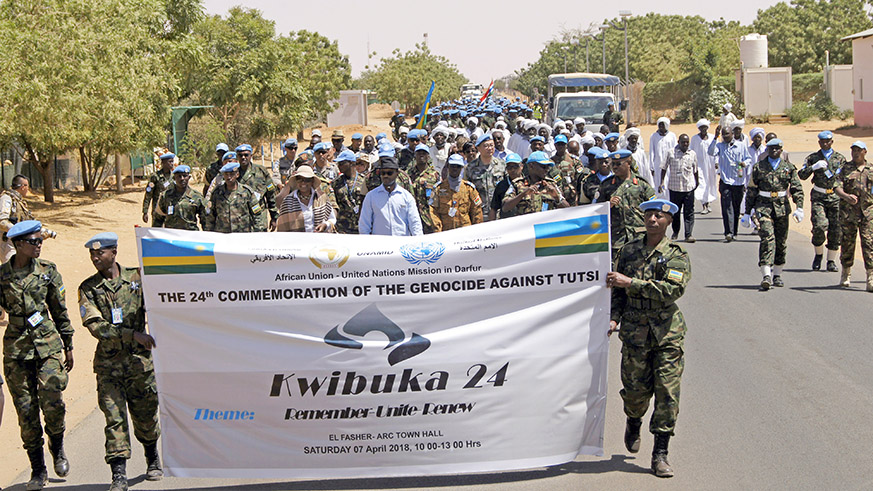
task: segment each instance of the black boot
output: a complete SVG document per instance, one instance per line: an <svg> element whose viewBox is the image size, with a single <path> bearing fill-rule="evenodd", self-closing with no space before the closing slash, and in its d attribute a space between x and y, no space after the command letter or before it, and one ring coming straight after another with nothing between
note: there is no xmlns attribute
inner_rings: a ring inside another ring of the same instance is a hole
<svg viewBox="0 0 873 491"><path fill-rule="evenodd" d="M670 439L670 435L665 433L655 433L655 438L652 458L651 467L655 475L659 477L673 477L674 473L667 459L669 439Z"/></svg>
<svg viewBox="0 0 873 491"><path fill-rule="evenodd" d="M153 443L144 445L145 449L145 454L147 466L146 480L153 481L157 481L162 479L163 473L160 458L158 454L157 443Z"/></svg>
<svg viewBox="0 0 873 491"><path fill-rule="evenodd" d="M49 450L53 458L54 471L58 477L64 478L68 475L70 467L64 451L63 442L63 433L53 436L48 434L49 444Z"/></svg>
<svg viewBox="0 0 873 491"><path fill-rule="evenodd" d="M128 484L126 474L126 459L122 458L114 458L109 463L112 473L112 482L109 491L128 491Z"/></svg>
<svg viewBox="0 0 873 491"><path fill-rule="evenodd" d="M826 270L829 272L838 272L839 270L834 260L828 260L826 264Z"/></svg>
<svg viewBox="0 0 873 491"><path fill-rule="evenodd" d="M638 453L640 446L640 430L642 422L642 418L634 418L628 417L627 420L624 438L624 442L627 450L632 453Z"/></svg>
<svg viewBox="0 0 873 491"><path fill-rule="evenodd" d="M48 481L47 468L46 470L44 455L44 449L41 447L27 451L32 470L31 478L26 485L26 490L31 491L42 490Z"/></svg>
<svg viewBox="0 0 873 491"><path fill-rule="evenodd" d="M823 259L823 255L819 254L816 254L813 261L812 266L812 270L813 270L817 271L821 269L821 264Z"/></svg>

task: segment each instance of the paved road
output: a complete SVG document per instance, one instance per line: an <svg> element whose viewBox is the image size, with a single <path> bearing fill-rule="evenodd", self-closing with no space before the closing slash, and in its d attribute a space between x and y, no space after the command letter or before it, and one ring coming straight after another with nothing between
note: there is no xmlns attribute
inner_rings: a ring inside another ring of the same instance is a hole
<svg viewBox="0 0 873 491"><path fill-rule="evenodd" d="M589 488L770 489L873 488L873 454L868 450L873 433L869 417L873 403L873 294L863 292L862 265L856 264L856 278L850 291L835 288L840 274L808 271L812 253L807 235L791 232L784 288L763 292L758 291L757 236L743 235L731 245L722 243L720 215L698 216L695 235L700 241L689 245L694 274L687 293L680 303L689 324L686 368L677 434L671 445L670 459L678 476L668 481L651 476L648 470L652 439L646 433L640 454L628 455L622 444L624 418L619 397L619 341L613 338L610 356L609 400L604 457L580 457L577 461L551 468L489 474L386 479L310 480L283 482L173 479L152 483L141 480L145 465L138 443L128 469L134 489L233 489L242 491L340 489L410 489L543 490ZM110 473L102 458L102 415L96 410L68 435L68 453L72 458L72 474L67 481L54 480L49 488L85 491L106 489ZM8 490L21 490L28 476L22 473Z"/></svg>

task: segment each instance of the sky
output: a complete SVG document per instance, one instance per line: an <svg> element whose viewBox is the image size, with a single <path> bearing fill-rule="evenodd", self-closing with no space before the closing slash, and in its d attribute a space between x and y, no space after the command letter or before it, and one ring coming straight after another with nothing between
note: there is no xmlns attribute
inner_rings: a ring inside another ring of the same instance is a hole
<svg viewBox="0 0 873 491"><path fill-rule="evenodd" d="M225 16L230 7L237 5L260 10L265 17L275 21L277 33L286 34L291 31L306 29L338 41L340 52L349 56L353 76L358 76L368 64L367 53L375 51L378 55L371 60L375 66L381 57L389 57L396 47L404 52L413 49L416 43L422 42L427 32L430 51L447 58L472 82L487 85L491 79L503 77L537 60L541 49L564 29L583 28L617 17L619 10L630 10L633 15L644 15L653 10L651 0L627 0L601 3L573 1L555 2L508 0L491 1L451 0L432 2L330 0L326 1L294 2L270 0L204 0L207 13ZM723 18L749 24L755 19L758 10L777 4L777 0L734 0L728 4L697 0L672 0L659 3L657 12L666 15L699 15L708 20ZM730 9L712 7L729 5Z"/></svg>

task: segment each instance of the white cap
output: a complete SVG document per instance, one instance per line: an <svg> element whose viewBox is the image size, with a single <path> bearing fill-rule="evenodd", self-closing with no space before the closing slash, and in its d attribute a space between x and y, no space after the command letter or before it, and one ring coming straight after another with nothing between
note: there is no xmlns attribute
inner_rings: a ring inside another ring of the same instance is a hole
<svg viewBox="0 0 873 491"><path fill-rule="evenodd" d="M581 117L578 117L573 120L574 125L585 124L587 124L586 123L585 119Z"/></svg>
<svg viewBox="0 0 873 491"><path fill-rule="evenodd" d="M723 105L723 108L728 111L731 111L733 106L732 105L732 104L728 102Z"/></svg>
<svg viewBox="0 0 873 491"><path fill-rule="evenodd" d="M696 124L697 128L698 128L705 126L707 127L711 126L711 122L707 119L703 118L705 119L700 119Z"/></svg>
<svg viewBox="0 0 873 491"><path fill-rule="evenodd" d="M406 126L401 126L398 132L401 134L406 134L409 132L409 128L405 127Z"/></svg>
<svg viewBox="0 0 873 491"><path fill-rule="evenodd" d="M322 132L318 129L314 129L311 133L312 136L317 136L321 137L322 136Z"/></svg>

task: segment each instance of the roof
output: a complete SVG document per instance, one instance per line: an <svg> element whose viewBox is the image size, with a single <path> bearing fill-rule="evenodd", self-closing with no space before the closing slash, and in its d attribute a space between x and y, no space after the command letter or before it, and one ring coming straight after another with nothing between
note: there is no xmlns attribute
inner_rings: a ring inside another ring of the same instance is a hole
<svg viewBox="0 0 873 491"><path fill-rule="evenodd" d="M599 73L567 73L565 74L554 74L549 76L548 79L550 86L563 87L576 87L599 86L614 86L620 84L620 80L617 76Z"/></svg>
<svg viewBox="0 0 873 491"><path fill-rule="evenodd" d="M851 40L855 39L868 37L873 36L873 29L868 29L868 30L847 36L841 39L842 40Z"/></svg>

